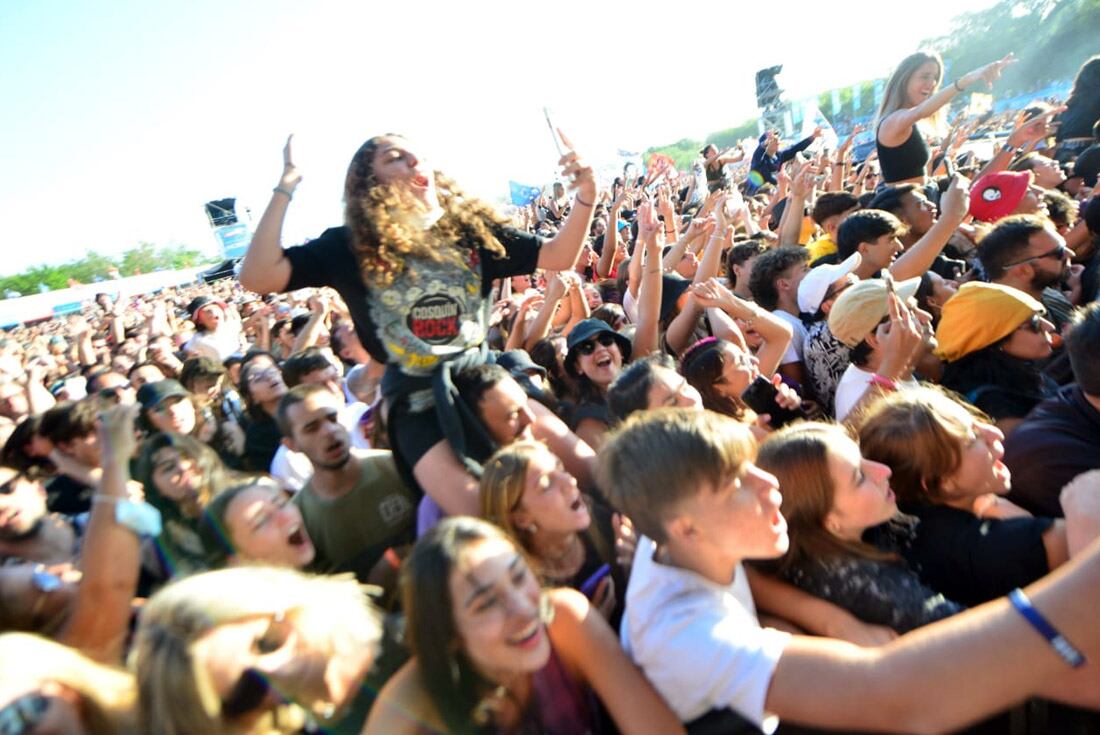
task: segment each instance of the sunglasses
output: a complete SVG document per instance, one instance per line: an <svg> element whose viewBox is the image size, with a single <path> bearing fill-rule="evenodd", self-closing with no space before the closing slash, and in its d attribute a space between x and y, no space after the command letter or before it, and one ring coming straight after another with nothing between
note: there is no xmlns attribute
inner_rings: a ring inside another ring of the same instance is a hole
<svg viewBox="0 0 1100 735"><path fill-rule="evenodd" d="M0 710L0 735L27 735L35 730L42 721L49 707L49 699L40 693L35 692L24 695L13 701Z"/></svg>
<svg viewBox="0 0 1100 735"><path fill-rule="evenodd" d="M1060 260L1064 259L1069 250L1066 246L1060 244L1055 248L1047 252L1005 265L1002 268L1007 268L1037 260L1048 258L1054 258Z"/></svg>
<svg viewBox="0 0 1100 735"><path fill-rule="evenodd" d="M235 719L254 711L264 705L272 691L272 687L267 677L257 669L249 667L245 669L231 689L221 701L221 715L228 719ZM274 615L266 631L255 643L256 650L262 654L271 653L286 644L290 629L284 613Z"/></svg>
<svg viewBox="0 0 1100 735"><path fill-rule="evenodd" d="M1019 329L1026 329L1034 333L1039 334L1043 333L1044 330L1043 323L1044 318L1042 314L1034 314L1031 318L1020 325Z"/></svg>
<svg viewBox="0 0 1100 735"><path fill-rule="evenodd" d="M576 349L578 354L584 356L590 355L596 350L597 344L606 347L610 347L616 343L615 336L608 332L603 332L594 338L577 345Z"/></svg>

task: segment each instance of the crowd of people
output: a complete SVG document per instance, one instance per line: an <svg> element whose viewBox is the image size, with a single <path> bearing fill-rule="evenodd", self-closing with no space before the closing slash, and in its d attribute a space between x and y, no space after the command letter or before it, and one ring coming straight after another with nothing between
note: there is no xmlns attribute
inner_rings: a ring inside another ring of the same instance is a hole
<svg viewBox="0 0 1100 735"><path fill-rule="evenodd" d="M463 191L397 134L372 137L352 157L345 183L345 221L306 243L283 248L281 226L301 179L288 138L278 179L237 278L132 296L103 294L78 315L10 328L0 344L0 733L519 733L909 732L1085 732L1100 725L1100 631L1092 612L1100 601L1100 242L1100 56L1086 60L1064 105L1041 101L1007 116L1009 136L985 157L967 141L990 120L950 115L965 92L986 90L1012 61L1010 56L949 80L936 54L915 52L894 70L875 121L873 153L853 161L853 133L830 151L817 131L800 141L766 130L753 154L708 145L687 171L663 168L601 182L562 133L561 182L529 205L503 213Z"/></svg>

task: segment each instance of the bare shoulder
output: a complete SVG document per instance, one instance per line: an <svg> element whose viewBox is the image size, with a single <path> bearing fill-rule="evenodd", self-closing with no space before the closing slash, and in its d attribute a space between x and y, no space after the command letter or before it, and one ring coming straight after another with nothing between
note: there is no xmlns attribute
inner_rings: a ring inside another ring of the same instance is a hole
<svg viewBox="0 0 1100 735"><path fill-rule="evenodd" d="M383 687L362 731L363 735L414 735L425 732L446 732L437 711L421 681L417 660L413 658L404 665Z"/></svg>

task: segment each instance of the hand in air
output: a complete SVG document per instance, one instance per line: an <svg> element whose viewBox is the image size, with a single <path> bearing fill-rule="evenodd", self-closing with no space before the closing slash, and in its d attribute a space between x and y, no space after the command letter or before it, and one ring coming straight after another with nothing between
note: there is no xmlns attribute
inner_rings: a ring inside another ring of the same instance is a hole
<svg viewBox="0 0 1100 735"><path fill-rule="evenodd" d="M292 151L292 147L293 133L288 136L283 152L283 160L284 166L282 175L278 186L292 193L300 182L302 177L297 168L293 162Z"/></svg>

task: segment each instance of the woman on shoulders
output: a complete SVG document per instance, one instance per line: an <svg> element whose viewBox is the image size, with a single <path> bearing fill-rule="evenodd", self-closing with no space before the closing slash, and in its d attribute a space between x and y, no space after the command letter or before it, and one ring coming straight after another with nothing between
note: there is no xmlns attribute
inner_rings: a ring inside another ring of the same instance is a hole
<svg viewBox="0 0 1100 735"><path fill-rule="evenodd" d="M925 185L928 174L927 167L931 154L919 123L927 120L935 127L953 98L981 81L990 85L1014 59L1011 54L968 73L939 90L943 75L943 61L936 52L919 51L905 58L897 67L886 86L882 102L877 114L876 145L883 182L890 185L909 183Z"/></svg>

